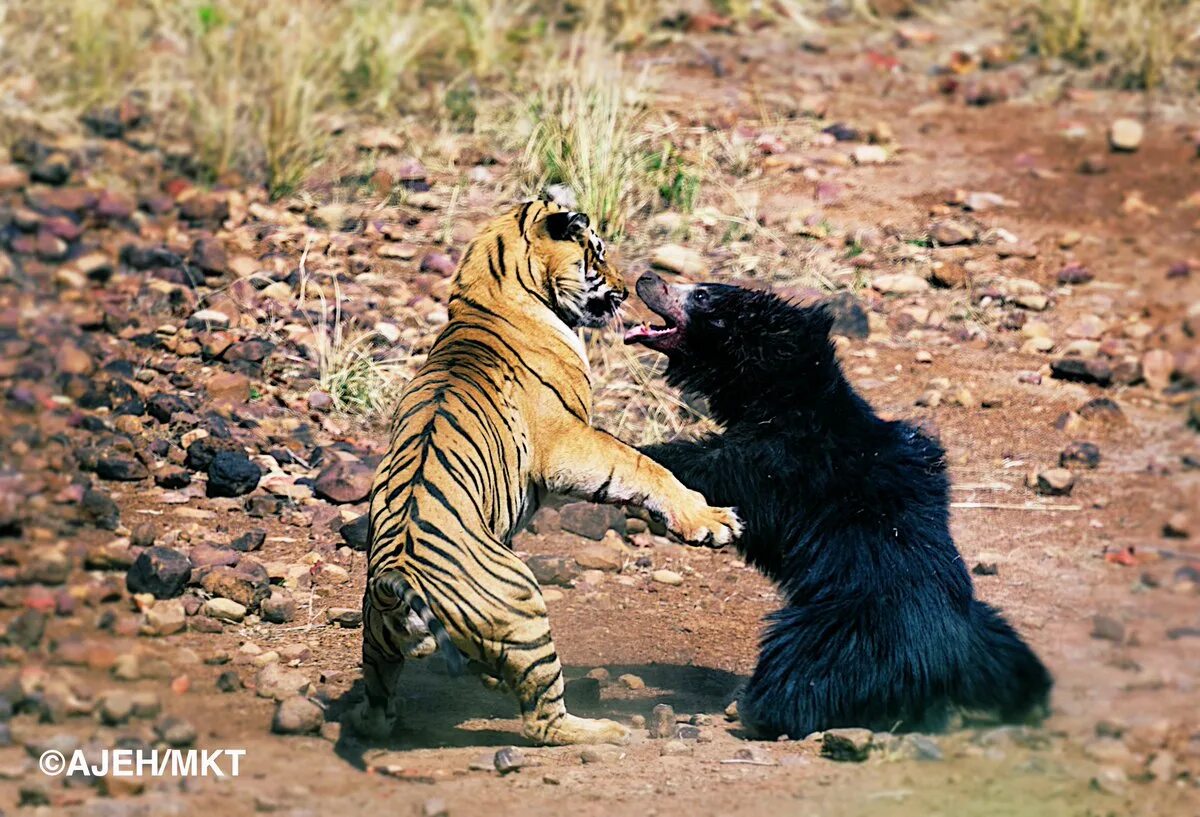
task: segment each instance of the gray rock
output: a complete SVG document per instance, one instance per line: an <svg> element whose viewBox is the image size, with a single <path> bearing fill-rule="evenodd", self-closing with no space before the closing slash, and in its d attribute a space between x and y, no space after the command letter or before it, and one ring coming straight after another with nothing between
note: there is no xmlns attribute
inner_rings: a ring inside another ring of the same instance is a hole
<svg viewBox="0 0 1200 817"><path fill-rule="evenodd" d="M900 739L898 750L901 756L914 760L925 761L940 761L944 759L944 753L935 739L927 735L913 733L904 736Z"/></svg>
<svg viewBox="0 0 1200 817"><path fill-rule="evenodd" d="M5 641L23 649L30 650L36 647L41 641L45 633L46 619L46 614L39 610L26 609L14 618L9 624L5 631Z"/></svg>
<svg viewBox="0 0 1200 817"><path fill-rule="evenodd" d="M270 663L261 669L255 678L255 688L258 696L281 701L297 696L303 696L310 690L311 682L305 673L299 670L289 669L277 663Z"/></svg>
<svg viewBox="0 0 1200 817"><path fill-rule="evenodd" d="M1071 471L1064 468L1051 468L1039 472L1036 476L1036 488L1038 493L1049 496L1064 496L1070 494L1075 484L1075 478Z"/></svg>
<svg viewBox="0 0 1200 817"><path fill-rule="evenodd" d="M264 621L276 624L283 624L293 620L296 612L296 603L293 597L285 591L274 589L269 596L260 603L260 614Z"/></svg>
<svg viewBox="0 0 1200 817"><path fill-rule="evenodd" d="M132 695L122 690L113 690L104 694L100 699L98 712L102 721L109 725L119 725L124 723L133 716L135 703Z"/></svg>
<svg viewBox="0 0 1200 817"><path fill-rule="evenodd" d="M159 601L146 611L143 625L140 631L143 635L160 636L166 636L182 631L186 625L186 614L183 603L178 599L164 599Z"/></svg>
<svg viewBox="0 0 1200 817"><path fill-rule="evenodd" d="M324 710L317 703L303 696L295 696L280 702L275 712L272 723L272 731L278 734L309 734L318 732L324 721Z"/></svg>
<svg viewBox="0 0 1200 817"><path fill-rule="evenodd" d="M329 622L347 629L355 629L361 627L363 622L363 618L361 609L355 608L346 608L336 607L326 609L326 617Z"/></svg>
<svg viewBox="0 0 1200 817"><path fill-rule="evenodd" d="M1139 121L1128 118L1120 118L1113 121L1109 129L1109 139L1110 145L1114 151L1125 152L1132 152L1137 150L1140 146L1144 137L1144 127Z"/></svg>
<svg viewBox="0 0 1200 817"><path fill-rule="evenodd" d="M245 606L233 600L224 598L214 598L206 602L201 609L203 615L219 621L230 623L240 623L248 612Z"/></svg>
<svg viewBox="0 0 1200 817"><path fill-rule="evenodd" d="M173 747L179 748L188 747L194 745L198 735L197 731L191 723L180 718L168 716L155 723L154 730L159 739Z"/></svg>
<svg viewBox="0 0 1200 817"><path fill-rule="evenodd" d="M651 739L666 739L672 737L675 727L675 712L669 704L658 704L653 708L648 721L648 727Z"/></svg>
<svg viewBox="0 0 1200 817"><path fill-rule="evenodd" d="M559 512L560 525L563 530L598 541L604 539L606 532L611 529L623 536L625 532L625 515L620 509L614 506L583 502L575 502L564 505Z"/></svg>
<svg viewBox="0 0 1200 817"><path fill-rule="evenodd" d="M449 817L449 808L444 799L437 797L424 800L421 811L422 817Z"/></svg>
<svg viewBox="0 0 1200 817"><path fill-rule="evenodd" d="M518 770L529 764L522 752L515 747L504 747L496 752L493 757L493 763L494 767L500 774L504 775Z"/></svg>
<svg viewBox="0 0 1200 817"><path fill-rule="evenodd" d="M569 557L546 555L533 555L526 562L541 586L553 586L572 587L575 580L579 576L580 570L574 558Z"/></svg>
<svg viewBox="0 0 1200 817"><path fill-rule="evenodd" d="M693 745L683 740L677 739L672 739L663 743L660 749L660 755L665 756L685 756L693 754L694 750Z"/></svg>
<svg viewBox="0 0 1200 817"><path fill-rule="evenodd" d="M825 306L834 319L831 333L857 339L866 339L870 333L868 316L860 301L851 293L843 291L826 299Z"/></svg>
<svg viewBox="0 0 1200 817"><path fill-rule="evenodd" d="M1099 447L1092 442L1076 440L1068 444L1060 454L1060 466L1065 467L1075 465L1090 469L1096 469L1101 462L1102 456Z"/></svg>
<svg viewBox="0 0 1200 817"><path fill-rule="evenodd" d="M529 523L528 528L531 532L538 534L546 534L558 532L561 528L559 512L555 509L550 507L542 507L537 510Z"/></svg>
<svg viewBox="0 0 1200 817"><path fill-rule="evenodd" d="M1117 643L1124 643L1126 636L1126 629L1124 624L1114 617L1104 614L1097 614L1093 617L1091 634L1093 638L1110 641Z"/></svg>
<svg viewBox="0 0 1200 817"><path fill-rule="evenodd" d="M610 745L597 745L583 748L580 753L580 758L583 763L591 765L609 763L621 760L625 757L626 753L622 748Z"/></svg>

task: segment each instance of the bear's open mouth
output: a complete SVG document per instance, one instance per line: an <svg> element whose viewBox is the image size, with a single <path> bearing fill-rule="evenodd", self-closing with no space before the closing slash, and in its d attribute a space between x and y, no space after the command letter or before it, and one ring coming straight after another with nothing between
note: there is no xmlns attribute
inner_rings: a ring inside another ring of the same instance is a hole
<svg viewBox="0 0 1200 817"><path fill-rule="evenodd" d="M685 302L690 287L669 286L653 273L646 273L637 282L636 289L639 296L648 308L664 321L660 326L643 323L628 330L624 337L624 344L641 344L660 351L666 351L678 343L688 320Z"/></svg>
<svg viewBox="0 0 1200 817"><path fill-rule="evenodd" d="M678 331L678 327L668 317L666 325L654 326L647 323L643 323L627 330L624 336L624 344L644 343L673 335Z"/></svg>

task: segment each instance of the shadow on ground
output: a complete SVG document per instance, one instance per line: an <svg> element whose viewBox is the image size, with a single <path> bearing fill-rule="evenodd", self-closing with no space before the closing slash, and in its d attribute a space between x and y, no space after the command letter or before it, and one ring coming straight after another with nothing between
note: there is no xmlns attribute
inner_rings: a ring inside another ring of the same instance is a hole
<svg viewBox="0 0 1200 817"><path fill-rule="evenodd" d="M450 677L438 661L409 662L400 677L396 693L401 697L403 714L391 736L383 740L360 737L349 727L347 715L365 696L361 680L329 705L326 720L343 722L343 730L335 750L347 763L363 769L365 752L467 747L493 747L528 744L519 733L517 701L511 693L487 690L475 676ZM670 704L676 712L720 714L733 698L744 677L708 667L663 664L606 666L612 679L603 685L585 676L586 668L566 667L568 709L578 716L613 719L627 723L634 714L648 715L655 704ZM646 687L632 690L617 679L627 674L639 677ZM486 729L488 720L503 720L505 729Z"/></svg>

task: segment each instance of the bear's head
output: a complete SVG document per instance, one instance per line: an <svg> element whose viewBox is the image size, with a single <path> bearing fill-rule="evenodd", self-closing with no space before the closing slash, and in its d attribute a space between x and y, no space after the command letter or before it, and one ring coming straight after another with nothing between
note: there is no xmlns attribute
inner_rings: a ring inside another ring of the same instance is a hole
<svg viewBox="0 0 1200 817"><path fill-rule="evenodd" d="M819 393L841 379L829 334L834 320L824 306L796 306L771 293L718 284L669 284L653 273L646 273L638 281L635 290L646 306L663 319L662 325L643 324L627 331L624 343L645 345L668 356L667 380L673 385L707 398L716 418L725 422L744 416L750 402L760 407L774 401L777 411L781 400L802 400L808 391Z"/></svg>

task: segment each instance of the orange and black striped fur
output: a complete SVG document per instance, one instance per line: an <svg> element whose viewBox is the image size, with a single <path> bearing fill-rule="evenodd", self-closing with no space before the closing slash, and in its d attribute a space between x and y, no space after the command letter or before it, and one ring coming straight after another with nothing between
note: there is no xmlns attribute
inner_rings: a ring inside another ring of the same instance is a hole
<svg viewBox="0 0 1200 817"><path fill-rule="evenodd" d="M391 728L388 700L403 659L440 649L452 663L475 660L519 697L525 736L541 744L621 742L627 730L613 721L580 719L566 712L562 670L550 633L545 602L532 572L510 549L510 541L547 491L570 493L598 501L644 504L685 540L727 542L741 530L732 509L714 508L653 461L590 425L591 397L588 363L575 328L608 324L626 295L626 287L585 215L541 201L525 203L490 222L469 246L456 272L449 304L449 321L397 406L389 451L379 466L370 502L371 541L364 607L363 662L367 699L357 721L368 732Z"/></svg>

